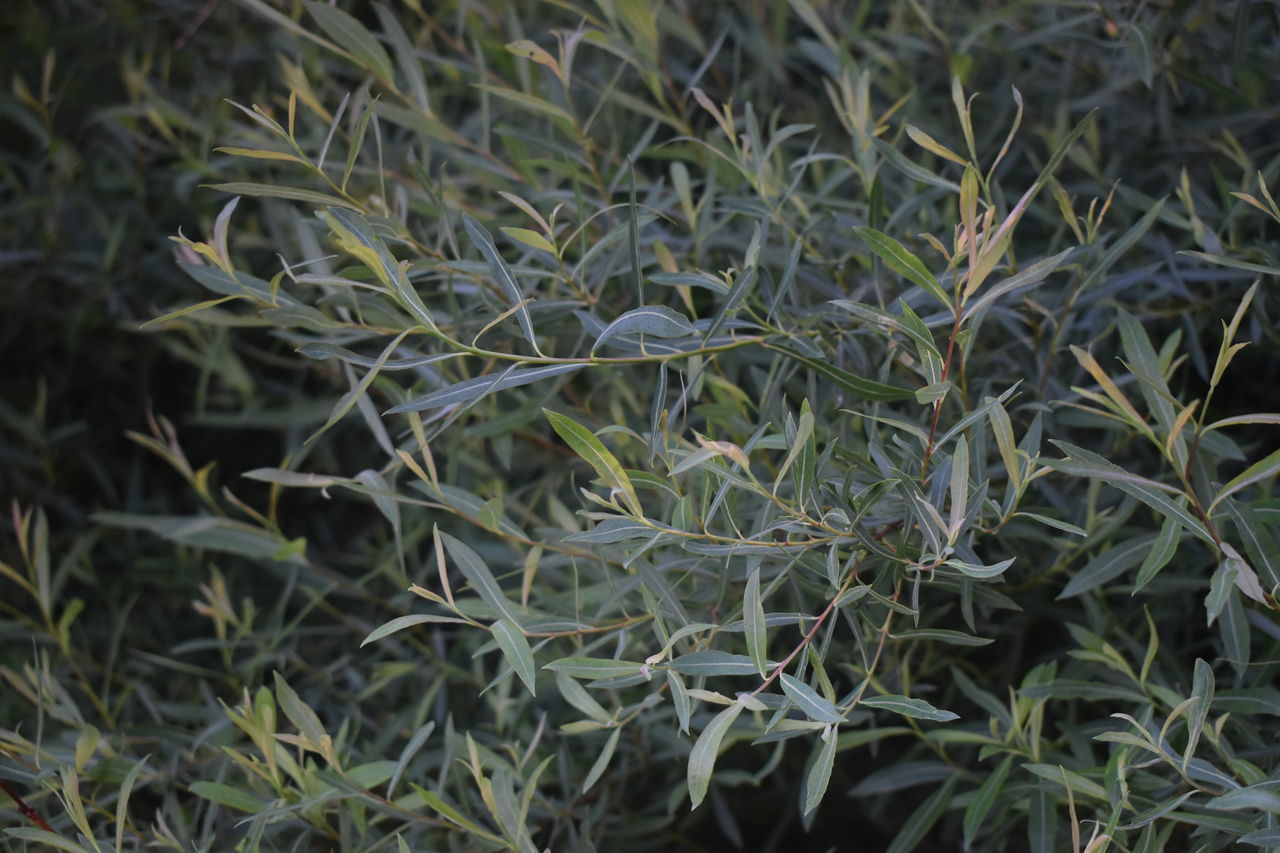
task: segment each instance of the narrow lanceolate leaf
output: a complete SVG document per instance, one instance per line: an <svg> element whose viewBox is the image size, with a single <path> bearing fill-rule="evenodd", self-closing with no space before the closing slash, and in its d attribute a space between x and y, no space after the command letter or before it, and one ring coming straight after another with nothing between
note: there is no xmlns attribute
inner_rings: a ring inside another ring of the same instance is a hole
<svg viewBox="0 0 1280 853"><path fill-rule="evenodd" d="M615 727L602 750L585 778L581 791L585 794L595 784L607 768L616 748L622 730L621 726Z"/></svg>
<svg viewBox="0 0 1280 853"><path fill-rule="evenodd" d="M1213 544L1214 540L1202 523L1180 504L1171 499L1164 493L1172 493L1180 498L1184 497L1179 489L1140 476L1127 471L1095 453L1059 440L1050 440L1066 453L1069 458L1060 460L1042 460L1050 467L1068 474L1096 479L1132 495L1167 518L1174 518L1188 530L1207 543Z"/></svg>
<svg viewBox="0 0 1280 853"><path fill-rule="evenodd" d="M324 727L313 709L302 700L277 671L274 677L276 699L287 718L297 727L302 736L314 745L319 744L325 734Z"/></svg>
<svg viewBox="0 0 1280 853"><path fill-rule="evenodd" d="M548 239L538 232L528 229L516 227L501 227L500 229L503 233L525 245L555 255L556 251L554 246Z"/></svg>
<svg viewBox="0 0 1280 853"><path fill-rule="evenodd" d="M778 345L766 344L767 348L780 352L834 382L837 386L859 398L875 402L888 402L907 399L914 397L914 391L864 378L838 368L824 361L806 356L790 348Z"/></svg>
<svg viewBox="0 0 1280 853"><path fill-rule="evenodd" d="M1209 514L1223 500L1242 489L1259 482L1274 477L1280 473L1280 450L1276 450L1250 467L1226 484L1214 499L1208 510Z"/></svg>
<svg viewBox="0 0 1280 853"><path fill-rule="evenodd" d="M828 787L833 767L838 738L835 730L828 726L814 748L813 758L805 780L805 800L803 806L803 813L806 817L818 807Z"/></svg>
<svg viewBox="0 0 1280 853"><path fill-rule="evenodd" d="M944 629L919 629L917 630L906 630L892 634L893 638L901 640L929 640L954 645L975 647L988 645L995 640L975 636L959 631Z"/></svg>
<svg viewBox="0 0 1280 853"><path fill-rule="evenodd" d="M391 619L368 634L361 643L362 647L397 632L417 625L431 623L452 623L469 624L465 619L454 617L431 614L411 614Z"/></svg>
<svg viewBox="0 0 1280 853"><path fill-rule="evenodd" d="M756 674L756 668L751 658L744 655L734 654L718 650L703 650L680 656L671 660L671 667L680 674L688 676L739 676Z"/></svg>
<svg viewBox="0 0 1280 853"><path fill-rule="evenodd" d="M512 603L506 598L493 574L476 552L463 542L445 532L437 532L455 566L461 571L476 592L494 611L496 615L519 626L519 621L515 614Z"/></svg>
<svg viewBox="0 0 1280 853"><path fill-rule="evenodd" d="M758 567L751 572L748 579L744 596L743 620L749 655L759 675L766 676L766 622L760 590L760 571Z"/></svg>
<svg viewBox="0 0 1280 853"><path fill-rule="evenodd" d="M917 844L928 834L950 803L953 791L958 781L959 776L953 776L928 798L907 818L899 832L885 853L908 853L916 848Z"/></svg>
<svg viewBox="0 0 1280 853"><path fill-rule="evenodd" d="M535 679L536 675L532 651L522 629L510 619L500 619L491 626L491 631L495 640L516 673L529 689L531 694L536 695Z"/></svg>
<svg viewBox="0 0 1280 853"><path fill-rule="evenodd" d="M909 717L939 722L946 722L957 719L959 715L953 712L936 708L926 701L921 699L889 694L880 696L862 699L860 704L867 707L888 710Z"/></svg>
<svg viewBox="0 0 1280 853"><path fill-rule="evenodd" d="M510 370L460 381L388 409L387 414L429 410L446 406L468 403L498 391L530 384L580 370L586 365L580 364L557 364Z"/></svg>
<svg viewBox="0 0 1280 853"><path fill-rule="evenodd" d="M705 798L720 746L725 735L743 709L743 705L735 702L714 717L700 735L691 750L687 771L687 780L692 809L696 809Z"/></svg>
<svg viewBox="0 0 1280 853"><path fill-rule="evenodd" d="M336 207L352 209L358 209L356 205L338 197L315 191L289 187L247 182L231 182L207 186L212 189L244 196L271 197L304 202L326 207Z"/></svg>
<svg viewBox="0 0 1280 853"><path fill-rule="evenodd" d="M1001 297L1038 284L1060 267L1063 263L1076 249L1072 248L1046 258L984 290L981 295L967 303L964 312L965 317L971 317Z"/></svg>
<svg viewBox="0 0 1280 853"><path fill-rule="evenodd" d="M314 0L306 0L306 8L326 34L337 44L386 83L394 83L393 65L382 44L356 18L334 6Z"/></svg>
<svg viewBox="0 0 1280 853"><path fill-rule="evenodd" d="M150 755L146 755L129 770L120 787L119 798L117 802L116 815L116 850L123 850L124 835L127 823L126 818L128 814L128 804L134 785L144 769L146 762Z"/></svg>
<svg viewBox="0 0 1280 853"><path fill-rule="evenodd" d="M927 133L912 125L907 125L906 130L908 136L919 146L942 158L966 167L969 162L953 151L939 143Z"/></svg>
<svg viewBox="0 0 1280 853"><path fill-rule="evenodd" d="M634 487L620 463L595 435L565 415L544 409L544 414L558 435L582 458L593 468L613 493L620 493L624 502L633 513L641 516L642 510Z"/></svg>
<svg viewBox="0 0 1280 853"><path fill-rule="evenodd" d="M820 695L811 687L802 681L784 673L780 676L780 682L784 692L806 716L815 721L826 723L840 723L845 719L833 703Z"/></svg>
<svg viewBox="0 0 1280 853"><path fill-rule="evenodd" d="M295 153L263 149L254 149L235 147L217 147L215 151L241 157L253 159L274 160L290 162L303 162Z"/></svg>
<svg viewBox="0 0 1280 853"><path fill-rule="evenodd" d="M1059 600L1078 596L1115 578L1144 559L1151 551L1156 536L1143 535L1108 548L1075 573L1058 596Z"/></svg>
<svg viewBox="0 0 1280 853"><path fill-rule="evenodd" d="M806 449L813 435L815 426L815 420L806 398L802 405L802 410L796 426L796 430L787 456L777 474L774 487L774 493L776 494L777 486L791 467ZM797 498L803 500L804 496L797 487Z"/></svg>
<svg viewBox="0 0 1280 853"><path fill-rule="evenodd" d="M575 657L567 657L545 664L543 668L575 678L581 678L589 680L598 680L625 677L641 673L645 666L643 663L603 658Z"/></svg>
<svg viewBox="0 0 1280 853"><path fill-rule="evenodd" d="M1182 760L1182 767L1184 771L1193 756L1214 697L1215 683L1213 672L1209 664L1202 659L1197 658L1194 665L1191 704L1187 712L1188 737Z"/></svg>
<svg viewBox="0 0 1280 853"><path fill-rule="evenodd" d="M584 688L576 681L563 672L556 672L556 680L557 686L563 698L572 706L597 722L608 723L611 719L609 712Z"/></svg>
<svg viewBox="0 0 1280 853"><path fill-rule="evenodd" d="M601 331L592 348L592 354L611 338L620 335L642 334L660 338L675 338L693 335L696 330L686 317L665 306L644 306L627 312L617 318Z"/></svg>
<svg viewBox="0 0 1280 853"><path fill-rule="evenodd" d="M967 441L962 435L958 440L952 460L950 483L950 510L948 524L948 532L953 542L967 512L969 481L969 450Z"/></svg>
<svg viewBox="0 0 1280 853"><path fill-rule="evenodd" d="M1172 558L1176 551L1181 535L1181 528L1175 520L1166 518L1155 541L1147 552L1139 569L1133 592L1135 594L1147 584Z"/></svg>
<svg viewBox="0 0 1280 853"><path fill-rule="evenodd" d="M963 845L967 850L971 845L988 814L998 798L1011 769L1014 755L1007 755L983 783L966 809L963 821Z"/></svg>
<svg viewBox="0 0 1280 853"><path fill-rule="evenodd" d="M537 345L531 319L526 306L524 296L512 271L500 254L488 230L468 214L463 213L464 226L468 234L488 263L492 274L505 294L511 307L515 309L516 319L525 338L537 349Z"/></svg>
<svg viewBox="0 0 1280 853"><path fill-rule="evenodd" d="M935 278L918 258L909 252L899 243L891 237L875 229L865 226L854 227L855 232L867 243L868 247L892 269L933 296L949 309L953 307L950 298Z"/></svg>

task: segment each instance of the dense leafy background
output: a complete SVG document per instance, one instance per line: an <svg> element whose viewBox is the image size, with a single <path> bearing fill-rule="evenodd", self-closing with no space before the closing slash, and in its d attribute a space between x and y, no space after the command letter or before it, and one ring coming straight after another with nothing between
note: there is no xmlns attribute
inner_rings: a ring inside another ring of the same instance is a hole
<svg viewBox="0 0 1280 853"><path fill-rule="evenodd" d="M0 491L14 502L0 567L0 780L40 816L4 811L6 849L102 847L389 849L811 849L1180 850L1280 846L1276 590L1277 276L1280 215L1260 184L1280 185L1278 7L1268 2L1158 4L703 2L300 3L276 0L60 3L8 3L0 13L6 81L0 224ZM988 277L959 305L976 272L958 256L975 221L990 245Z"/></svg>

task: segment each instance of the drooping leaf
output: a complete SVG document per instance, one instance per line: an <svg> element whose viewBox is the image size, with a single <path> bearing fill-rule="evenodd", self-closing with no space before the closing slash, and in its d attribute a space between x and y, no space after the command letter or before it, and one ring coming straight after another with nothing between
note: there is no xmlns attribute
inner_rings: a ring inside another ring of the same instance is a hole
<svg viewBox="0 0 1280 853"><path fill-rule="evenodd" d="M616 458L594 434L565 415L544 409L544 414L554 429L567 444L596 471L612 492L619 492L628 508L638 515L643 513L634 487L625 471Z"/></svg>
<svg viewBox="0 0 1280 853"><path fill-rule="evenodd" d="M953 308L951 299L920 259L906 250L903 246L891 237L877 230L867 226L858 226L853 229L875 254L897 273L923 289L949 309Z"/></svg>
<svg viewBox="0 0 1280 853"><path fill-rule="evenodd" d="M959 715L953 712L936 708L925 700L898 695L888 694L879 696L861 699L860 704L867 707L888 710L909 717L938 722L946 722L957 719Z"/></svg>
<svg viewBox="0 0 1280 853"><path fill-rule="evenodd" d="M687 781L692 809L696 809L705 798L723 738L743 709L743 705L735 702L712 718L695 743L690 753L687 770Z"/></svg>
<svg viewBox="0 0 1280 853"><path fill-rule="evenodd" d="M845 717L838 710L833 703L823 697L807 684L783 672L779 680L784 692L804 714L814 721L831 724L837 724L845 721Z"/></svg>
<svg viewBox="0 0 1280 853"><path fill-rule="evenodd" d="M506 597L496 579L486 564L472 548L455 537L445 532L437 530L436 534L441 540L453 563L463 574L474 590L497 615L518 626L520 622L515 613L513 605Z"/></svg>
<svg viewBox="0 0 1280 853"><path fill-rule="evenodd" d="M818 807L828 787L833 767L838 738L835 729L828 726L815 744L808 771L805 778L804 791L805 795L801 813L806 817Z"/></svg>
<svg viewBox="0 0 1280 853"><path fill-rule="evenodd" d="M744 594L743 609L743 619L749 655L759 675L763 677L766 675L766 622L760 590L760 571L758 566L749 575Z"/></svg>
<svg viewBox="0 0 1280 853"><path fill-rule="evenodd" d="M613 337L619 335L641 334L662 338L674 338L692 335L696 330L684 316L665 306L645 306L628 311L613 321L600 333L592 347L592 354Z"/></svg>
<svg viewBox="0 0 1280 853"><path fill-rule="evenodd" d="M536 695L536 671L532 651L523 630L513 621L505 618L497 621L491 627L492 635L515 672L525 684L532 695Z"/></svg>
<svg viewBox="0 0 1280 853"><path fill-rule="evenodd" d="M463 220L464 228L489 265L491 273L508 299L509 308L514 308L518 324L526 340L538 349L531 318L525 303L525 297L512 271L500 254L488 230L468 214L463 212Z"/></svg>
<svg viewBox="0 0 1280 853"><path fill-rule="evenodd" d="M575 678L581 678L589 680L598 680L616 678L640 674L645 667L643 663L601 658L575 657L566 657L545 664L543 668Z"/></svg>

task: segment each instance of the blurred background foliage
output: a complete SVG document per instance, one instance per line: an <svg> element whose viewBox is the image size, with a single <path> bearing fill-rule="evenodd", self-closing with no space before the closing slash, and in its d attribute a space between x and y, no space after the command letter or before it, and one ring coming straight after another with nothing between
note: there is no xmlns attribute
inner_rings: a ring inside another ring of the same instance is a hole
<svg viewBox="0 0 1280 853"><path fill-rule="evenodd" d="M407 640L359 647L377 625L418 609L405 587L434 575L432 524L441 523L487 555L485 530L406 505L394 531L378 502L243 479L264 466L344 477L387 464L376 430L355 414L308 443L352 384L350 367L296 352L325 321L216 307L143 327L148 320L212 296L178 268L197 259L173 234L207 240L229 195L206 185L256 182L336 195L393 230L414 258L475 257L457 214L464 209L490 227L533 227L499 192L519 194L544 214L564 203L569 218L637 200L660 217L714 223L668 239L682 269L722 270L741 263L753 234L738 214L773 222L767 262L776 281L787 261L777 236L810 241L797 280L797 312L817 319L827 299L870 299L867 253L851 226L870 223L928 255L920 231L945 237L957 223L953 196L935 178L960 172L906 137L908 124L961 151L952 82L975 94L975 147L991 156L1023 105L1021 130L992 190L1006 210L1084 115L1094 115L1018 231L1014 252L1035 259L1080 244L1103 286L1042 291L1018 309L1047 318L1040 327L994 318L984 328L983 357L1054 402L1083 380L1065 345L1094 343L1097 358L1117 354L1116 308L1139 315L1156 345L1180 332L1172 392L1184 401L1206 396L1221 334L1256 271L1177 256L1187 249L1273 271L1280 263L1279 224L1232 195L1280 185L1280 5L1270 0L1146 2L553 2L339 2L378 42L342 38L343 22L294 0L17 1L0 8L0 145L0 494L12 502L0 558L12 570L0 579L0 777L62 837L189 848L390 849L400 833L413 849L525 849L528 840L497 816L477 831L490 804L455 778L483 762L459 731L488 729L481 751L508 749L524 780L543 755L556 755L554 795L536 800L533 843L555 849L742 846L846 849L852 819L863 844L886 849L944 776L916 746L839 753L828 804L803 820L793 804L807 762L794 751L762 782L757 754L725 756L731 782L694 813L667 798L683 781L686 744L646 761L642 742L624 743L628 770L580 796L583 747L543 732L539 707L509 686L475 697L497 672L465 629L443 624ZM573 458L539 421L536 392L508 419L493 398L433 445L442 480L498 503L522 525L575 528L576 492L546 471ZM1148 629L1126 589L1114 620L1101 589L1057 602L1067 576L1090 559L1082 552L1056 566L1052 584L1024 573L1000 588L1024 610L1001 615L1001 643L960 663L1015 687L1034 666L1084 648L1096 660L1109 654L1063 623L1118 627L1110 642L1140 660ZM232 248L237 267L262 278L326 251L307 200L249 198L235 209ZM1214 395L1216 416L1280 411L1275 275L1267 272L1240 333L1250 341ZM1151 601L1172 682L1190 690L1195 657L1215 659L1223 639L1196 614L1205 591L1189 568ZM793 122L806 124L766 182L735 168L733 145L689 89L695 82L712 104L750 108L767 137ZM261 767L277 708L307 738L323 719L347 775L305 766L292 787ZM304 168L216 149L282 147L239 103L285 122L292 90L299 138L309 154L332 144L330 176L354 146L340 190ZM622 373L566 384L565 398L600 424L646 424L650 399ZM740 398L770 365L745 358L706 394L692 417L742 444L752 431ZM1208 818L1131 832L1132 849L1222 849L1245 831ZM592 34L565 88L507 45L528 38L549 51L580 28ZM1240 689L1273 683L1278 636L1272 614L1254 615L1254 663L1218 669ZM1025 792L1063 815L1035 849L1085 849L1068 832L1062 786ZM977 849L1024 849L1036 816L1013 810ZM455 805L433 810L381 787L402 768ZM42 843L36 823L0 798L7 850ZM1275 448L1274 425L1247 424L1232 436L1250 461ZM1091 737L1113 709L1064 702L1062 714ZM954 850L961 814L949 814L915 849ZM383 376L365 398L380 412L403 400L407 389ZM832 152L809 163L798 207L780 206L797 159ZM723 294L693 289L670 303L707 317ZM1262 740L1240 748L1258 768L1276 767L1275 747ZM1086 736L1069 732L1054 747L1088 765ZM1063 488L1054 508L1093 506L1097 492ZM601 281L628 272L622 251L606 253ZM688 164L697 198L682 196L675 175ZM1147 458L1120 436L1109 458ZM950 652L930 651L927 667L944 672ZM331 319L352 307L335 297L321 306ZM646 242L646 270L662 265L662 251ZM625 211L605 211L600 222L625 229ZM585 235L564 259L590 251ZM1119 234L1129 255L1108 255Z"/></svg>

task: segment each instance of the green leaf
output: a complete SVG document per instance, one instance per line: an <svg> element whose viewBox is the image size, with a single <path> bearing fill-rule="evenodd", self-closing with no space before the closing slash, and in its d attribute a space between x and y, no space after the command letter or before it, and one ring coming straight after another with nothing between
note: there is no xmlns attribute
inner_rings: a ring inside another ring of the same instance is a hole
<svg viewBox="0 0 1280 853"><path fill-rule="evenodd" d="M749 655L759 675L766 676L766 622L760 590L760 570L757 566L749 575L744 594L743 620Z"/></svg>
<svg viewBox="0 0 1280 853"><path fill-rule="evenodd" d="M674 529L656 522L642 521L626 517L610 517L599 522L593 529L565 537L565 542L579 542L595 544L612 544L624 541L653 538L654 536Z"/></svg>
<svg viewBox="0 0 1280 853"><path fill-rule="evenodd" d="M1102 480L1106 484L1126 492L1146 504L1166 518L1174 518L1188 530L1209 544L1214 544L1214 540L1202 523L1184 508L1161 492L1170 492L1185 499L1180 490L1129 472L1092 452L1059 440L1051 441L1069 455L1067 460L1042 460L1050 467L1068 474Z"/></svg>
<svg viewBox="0 0 1280 853"><path fill-rule="evenodd" d="M127 824L128 810L128 804L133 789L145 766L150 754L133 764L120 786L115 816L116 826L116 851L124 850L123 841Z"/></svg>
<svg viewBox="0 0 1280 853"><path fill-rule="evenodd" d="M167 516L112 512L100 512L91 516L95 521L104 525L129 529L143 529L161 537L188 547L205 549L258 559L299 563L306 562L303 553L288 541L255 525L215 516Z"/></svg>
<svg viewBox="0 0 1280 853"><path fill-rule="evenodd" d="M500 227L500 231L515 240L527 246L556 255L555 246L543 235L530 229L515 227Z"/></svg>
<svg viewBox="0 0 1280 853"><path fill-rule="evenodd" d="M393 796L394 791L400 779L403 775L409 762L422 746L435 728L435 721L428 721L418 728L402 749L398 758L393 772L389 779L386 795L389 799Z"/></svg>
<svg viewBox="0 0 1280 853"><path fill-rule="evenodd" d="M198 796L212 801L224 806L248 813L255 814L263 810L267 806L268 801L250 792L225 784L200 780L192 783L189 790Z"/></svg>
<svg viewBox="0 0 1280 853"><path fill-rule="evenodd" d="M246 196L278 198L303 202L324 207L333 207L360 210L356 205L341 198L323 193L298 188L246 182L231 182L205 186L211 189Z"/></svg>
<svg viewBox="0 0 1280 853"><path fill-rule="evenodd" d="M1103 584L1143 561L1151 552L1156 535L1144 535L1116 545L1111 545L1072 576L1070 580L1059 594L1057 600L1078 596Z"/></svg>
<svg viewBox="0 0 1280 853"><path fill-rule="evenodd" d="M1211 514L1216 506L1223 500L1235 493L1253 484L1280 474L1280 450L1276 450L1263 459L1258 461L1229 482L1221 489L1208 508L1207 513Z"/></svg>
<svg viewBox="0 0 1280 853"><path fill-rule="evenodd" d="M1197 251L1184 250L1177 253L1192 256L1213 264L1235 268L1265 275L1280 276L1280 267L1274 267L1251 263L1234 258Z"/></svg>
<svg viewBox="0 0 1280 853"><path fill-rule="evenodd" d="M573 125L574 121L571 115L559 106L536 96L505 86L501 86L486 84L475 84L477 89L497 96L520 106L528 110L545 114L561 121L568 125Z"/></svg>
<svg viewBox="0 0 1280 853"><path fill-rule="evenodd" d="M892 635L895 640L927 640L962 646L978 647L991 644L994 640L975 636L958 631L945 629L916 629L897 632Z"/></svg>
<svg viewBox="0 0 1280 853"><path fill-rule="evenodd" d="M471 216L464 212L462 218L465 229L472 240L488 263L492 274L507 297L511 308L515 310L518 324L526 340L537 350L537 344L531 319L525 303L525 297L512 271L500 254L488 230Z"/></svg>
<svg viewBox="0 0 1280 853"><path fill-rule="evenodd" d="M478 554L466 544L449 534L437 529L436 534L442 541L453 563L463 574L472 587L497 615L519 626L520 621L516 616L511 602L507 599L493 574Z"/></svg>
<svg viewBox="0 0 1280 853"><path fill-rule="evenodd" d="M968 508L969 472L969 450L967 441L962 435L958 440L953 454L949 487L950 493L950 509L948 523L948 531L953 540L958 534Z"/></svg>
<svg viewBox="0 0 1280 853"><path fill-rule="evenodd" d="M524 632L510 619L501 619L490 626L493 636L506 658L522 681L526 684L532 695L536 695L536 671L532 651Z"/></svg>
<svg viewBox="0 0 1280 853"><path fill-rule="evenodd" d="M627 312L617 318L602 330L592 347L593 354L606 342L615 335L644 334L662 338L674 338L692 335L696 330L686 317L665 306L644 306Z"/></svg>
<svg viewBox="0 0 1280 853"><path fill-rule="evenodd" d="M675 658L671 661L671 668L684 676L736 676L751 675L756 673L755 665L750 657L717 650L705 650L694 652Z"/></svg>
<svg viewBox="0 0 1280 853"><path fill-rule="evenodd" d="M886 853L910 853L929 832L950 804L953 792L959 777L953 776L928 798L907 818L898 834L887 849Z"/></svg>
<svg viewBox="0 0 1280 853"><path fill-rule="evenodd" d="M803 402L794 437L790 440L790 448L782 466L778 470L774 487L775 495L777 490L777 485L800 456L809 448L814 432L815 420L806 398ZM797 475L797 499L803 501L804 496L799 486L803 483L804 477Z"/></svg>
<svg viewBox="0 0 1280 853"><path fill-rule="evenodd" d="M582 458L593 468L610 489L612 494L619 491L628 508L637 515L644 514L633 485L620 463L595 435L565 415L545 409L544 414L558 435Z"/></svg>
<svg viewBox="0 0 1280 853"><path fill-rule="evenodd" d="M963 847L969 849L1000 794L1011 769L1014 755L1006 755L993 772L987 776L965 810L963 822Z"/></svg>
<svg viewBox="0 0 1280 853"><path fill-rule="evenodd" d="M862 399L877 402L888 402L913 398L914 391L863 378L838 368L826 362L803 355L793 349L780 345L766 343L766 348L777 351L798 362L834 382L837 386Z"/></svg>
<svg viewBox="0 0 1280 853"><path fill-rule="evenodd" d="M690 753L687 770L687 781L691 804L691 809L696 809L704 799L723 738L743 709L743 705L735 702L714 717L699 736Z"/></svg>
<svg viewBox="0 0 1280 853"><path fill-rule="evenodd" d="M325 730L319 718L313 710L297 696L296 692L291 688L279 672L274 672L275 693L278 703L288 719L295 725L306 740L315 745L320 744L325 735Z"/></svg>
<svg viewBox="0 0 1280 853"><path fill-rule="evenodd" d="M487 841L491 844L495 843L507 849L509 845L504 840L485 830L477 824L469 819L435 793L425 789L416 784L411 783L412 787L425 805L446 819L474 835Z"/></svg>
<svg viewBox="0 0 1280 853"><path fill-rule="evenodd" d="M928 151L942 158L963 166L968 165L968 161L953 151L939 143L924 131L908 123L906 130L907 136L918 145Z"/></svg>
<svg viewBox="0 0 1280 853"><path fill-rule="evenodd" d="M372 71L386 84L394 85L394 71L390 58L378 40L354 17L335 6L313 0L305 0L307 10L326 34L359 62Z"/></svg>
<svg viewBox="0 0 1280 853"><path fill-rule="evenodd" d="M909 252L899 243L891 237L875 229L865 226L858 226L853 229L867 244L871 250L893 270L929 293L949 309L955 309L950 298L935 278L918 258Z"/></svg>
<svg viewBox="0 0 1280 853"><path fill-rule="evenodd" d="M406 628L421 624L432 623L453 623L470 624L463 618L430 614L412 614L394 618L385 623L367 635L361 643L362 647Z"/></svg>
<svg viewBox="0 0 1280 853"><path fill-rule="evenodd" d="M1168 564L1176 552L1181 536L1181 527L1174 519L1166 518L1155 540L1146 554L1139 569L1133 592L1135 594L1154 578L1157 573Z"/></svg>
<svg viewBox="0 0 1280 853"><path fill-rule="evenodd" d="M1181 762L1184 772L1193 756L1214 699L1215 682L1212 669L1208 663L1201 658L1197 658L1194 665L1191 704L1187 711L1187 742Z"/></svg>
<svg viewBox="0 0 1280 853"><path fill-rule="evenodd" d="M584 794L590 790L607 768L616 748L622 730L621 725L614 728L604 747L593 764L584 781L581 790Z"/></svg>
<svg viewBox="0 0 1280 853"><path fill-rule="evenodd" d="M523 368L514 367L500 373L495 373L460 381L387 409L386 414L425 411L446 406L469 403L502 390L523 386L554 377L576 372L586 366L582 364L557 364Z"/></svg>
<svg viewBox="0 0 1280 853"><path fill-rule="evenodd" d="M1024 769L1050 782L1067 787L1074 793L1095 798L1104 801L1108 799L1105 789L1096 782L1076 772L1066 769L1059 765L1053 764L1029 763L1021 765Z"/></svg>
<svg viewBox="0 0 1280 853"><path fill-rule="evenodd" d="M1223 795L1204 802L1205 807L1220 810L1256 810L1280 815L1280 794L1274 789L1275 781L1270 781L1230 791Z"/></svg>
<svg viewBox="0 0 1280 853"><path fill-rule="evenodd" d="M567 657L545 664L543 668L572 677L590 680L599 680L625 677L641 673L645 667L643 663L601 658L575 657Z"/></svg>
<svg viewBox="0 0 1280 853"><path fill-rule="evenodd" d="M939 722L946 722L957 719L959 715L951 711L938 709L926 701L921 699L891 694L861 699L860 704L867 707L892 711L907 717Z"/></svg>
<svg viewBox="0 0 1280 853"><path fill-rule="evenodd" d="M1076 249L1072 248L1046 258L987 288L975 299L970 300L965 306L964 317L969 318L974 316L981 310L996 300L1003 296L1038 284L1059 268Z"/></svg>
<svg viewBox="0 0 1280 853"><path fill-rule="evenodd" d="M833 724L844 722L845 718L832 702L823 697L807 684L783 672L780 677L780 683L784 692L807 717L818 722Z"/></svg>
<svg viewBox="0 0 1280 853"><path fill-rule="evenodd" d="M1234 561L1224 559L1219 564L1210 580L1210 589L1205 598L1205 606L1207 618L1207 624L1211 626L1226 606L1228 597L1232 595L1234 590L1236 577L1239 570L1238 566Z"/></svg>
<svg viewBox="0 0 1280 853"><path fill-rule="evenodd" d="M834 764L834 760L838 739L835 729L828 726L814 746L810 764L805 779L803 813L806 818L818 807L828 787Z"/></svg>
<svg viewBox="0 0 1280 853"><path fill-rule="evenodd" d="M612 718L608 711L584 688L576 681L560 670L556 675L557 686L564 699L572 706L597 722L608 723Z"/></svg>

